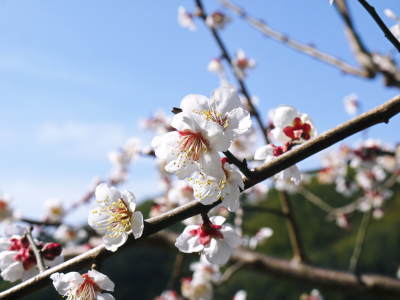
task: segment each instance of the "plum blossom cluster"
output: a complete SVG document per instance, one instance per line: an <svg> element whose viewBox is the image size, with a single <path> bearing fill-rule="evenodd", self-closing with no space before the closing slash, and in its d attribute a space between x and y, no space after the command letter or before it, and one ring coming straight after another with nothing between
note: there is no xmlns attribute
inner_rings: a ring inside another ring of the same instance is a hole
<svg viewBox="0 0 400 300"><path fill-rule="evenodd" d="M269 138L273 142L260 148L255 152L254 159L257 160L262 160L266 163L273 160L297 146L311 139L317 135L316 130L308 115L303 113L299 113L294 107L288 106L281 106L269 112L270 125ZM274 176L276 188L280 190L283 190L291 192L296 190L296 186L301 182L301 174L297 166L295 165L280 172Z"/></svg>
<svg viewBox="0 0 400 300"><path fill-rule="evenodd" d="M342 227L348 226L346 215L356 210L364 212L372 210L374 218L381 218L383 214L383 207L385 202L392 194L390 187L396 182L399 172L399 164L398 151L384 144L378 140L368 139L353 148L343 145L335 151L328 153L322 161L323 169L318 172L318 178L321 183L334 183L337 191L347 197L358 195L356 200L337 216L338 225Z"/></svg>
<svg viewBox="0 0 400 300"><path fill-rule="evenodd" d="M184 7L180 6L178 9L178 24L182 27L187 29L191 31L196 31L197 27L195 23L195 18L200 16L201 12L197 12L193 13L186 10ZM214 29L223 29L232 19L224 13L220 11L215 11L208 16L207 15L206 21L206 25Z"/></svg>
<svg viewBox="0 0 400 300"><path fill-rule="evenodd" d="M25 236L17 236L15 235L8 238L0 238L0 261L1 277L5 280L12 282L19 280L25 280L30 278L39 273L39 271L36 258L31 245L27 237ZM35 241L35 243L44 261L45 266L52 267L64 261L61 255L62 248L60 244L56 243L46 243Z"/></svg>

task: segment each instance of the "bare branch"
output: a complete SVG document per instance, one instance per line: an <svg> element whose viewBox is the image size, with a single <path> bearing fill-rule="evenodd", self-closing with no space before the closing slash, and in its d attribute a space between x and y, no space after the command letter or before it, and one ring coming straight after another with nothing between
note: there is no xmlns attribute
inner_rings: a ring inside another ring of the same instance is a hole
<svg viewBox="0 0 400 300"><path fill-rule="evenodd" d="M263 21L255 18L251 16L243 9L228 0L219 0L224 6L232 11L245 20L249 24L265 36L284 44L293 49L316 59L327 64L335 67L345 73L361 77L367 77L366 73L362 70L349 64L334 56L321 51L312 46L302 43L292 39L287 35L273 29L269 26Z"/></svg>
<svg viewBox="0 0 400 300"><path fill-rule="evenodd" d="M294 216L293 211L290 200L288 194L284 191L280 191L279 195L282 209L282 211L286 216L286 221L288 229L290 243L293 250L293 260L297 263L303 263L307 261L305 253L303 244L300 237L300 230L298 226Z"/></svg>
<svg viewBox="0 0 400 300"><path fill-rule="evenodd" d="M369 4L366 0L359 0L360 3L371 16L377 24L391 44L400 52L400 41L394 36L390 30L385 24L377 13L374 7Z"/></svg>

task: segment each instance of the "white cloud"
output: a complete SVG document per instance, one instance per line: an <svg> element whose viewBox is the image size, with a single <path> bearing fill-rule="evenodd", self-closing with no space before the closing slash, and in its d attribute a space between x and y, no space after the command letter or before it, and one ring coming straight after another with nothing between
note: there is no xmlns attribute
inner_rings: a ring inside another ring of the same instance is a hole
<svg viewBox="0 0 400 300"><path fill-rule="evenodd" d="M111 123L89 123L68 121L66 122L48 122L44 123L37 128L36 135L37 142L46 146L55 146L58 152L68 156L76 156L88 159L101 159L106 160L106 156L109 151L122 145L129 136L128 131L119 125Z"/></svg>

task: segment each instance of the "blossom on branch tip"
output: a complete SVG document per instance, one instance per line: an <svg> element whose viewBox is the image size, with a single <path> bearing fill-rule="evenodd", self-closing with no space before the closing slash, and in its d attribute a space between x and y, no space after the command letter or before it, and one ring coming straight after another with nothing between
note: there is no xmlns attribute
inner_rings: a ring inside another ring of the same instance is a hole
<svg viewBox="0 0 400 300"><path fill-rule="evenodd" d="M210 176L219 177L223 175L219 163L219 152L227 151L235 137L245 132L250 128L251 124L250 114L242 108L237 92L232 87L221 87L215 90L211 98L200 95L187 95L182 101L180 107L182 111L173 117L171 124L176 130L154 138L152 142L152 146L155 151L155 155L160 159L166 162L165 170L170 173L174 173L181 179L188 177L196 171L201 171Z"/></svg>
<svg viewBox="0 0 400 300"><path fill-rule="evenodd" d="M187 299L192 300L212 300L213 298L213 287L211 283L207 281L197 280L199 279L188 277L181 279L181 292L183 296Z"/></svg>
<svg viewBox="0 0 400 300"><path fill-rule="evenodd" d="M177 239L175 245L180 251L186 253L201 252L210 263L221 265L225 264L229 259L235 248L239 246L241 242L241 238L230 225L224 224L226 218L219 216L209 218L211 219L203 221L203 224L199 225L188 225Z"/></svg>
<svg viewBox="0 0 400 300"><path fill-rule="evenodd" d="M119 191L115 188L104 183L97 186L95 193L96 197L96 201L98 206L89 212L88 222L90 226L103 235L103 239L106 249L111 251L115 251L127 241L129 234L133 234L135 239L139 238L142 234L144 225L142 212L135 211L136 205L134 195L128 191Z"/></svg>
<svg viewBox="0 0 400 300"><path fill-rule="evenodd" d="M109 277L95 270L91 270L86 273L81 275L79 272L59 273L53 273L50 277L53 281L53 285L59 294L65 297L69 300L116 300L109 292L113 292L115 285L109 278Z"/></svg>

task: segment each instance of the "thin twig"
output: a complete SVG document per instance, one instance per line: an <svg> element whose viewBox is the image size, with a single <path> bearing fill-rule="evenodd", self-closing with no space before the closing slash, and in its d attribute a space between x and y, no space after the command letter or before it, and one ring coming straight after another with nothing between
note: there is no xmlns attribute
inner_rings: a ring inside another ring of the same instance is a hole
<svg viewBox="0 0 400 300"><path fill-rule="evenodd" d="M400 95L380 106L334 128L307 142L295 149L290 150L273 161L266 164L257 169L257 179L245 179L245 190L300 161L330 146L343 139L378 123L386 122L400 111ZM318 283L343 287L348 286L356 290L396 294L400 296L400 281L385 277L365 275L359 278L350 274L315 268L302 265L293 266L281 260L273 259L265 259L253 253L252 256L245 256L241 258L249 263L260 263L266 271L274 264L276 273L289 274L293 277L312 281ZM100 245L78 256L48 270L7 290L0 293L0 299L15 299L29 293L33 290L49 283L47 279L50 275L56 272L64 272L90 265L96 256L109 257L115 253L106 250L104 245ZM197 201L193 201L153 218L147 219L141 240L164 229L171 225L195 215L208 211L221 203L221 200L206 206ZM128 247L136 241L131 237L123 247ZM343 275L339 283L335 276Z"/></svg>
<svg viewBox="0 0 400 300"><path fill-rule="evenodd" d="M287 216L286 221L287 224L290 243L293 251L293 259L295 262L302 263L306 262L307 260L305 253L303 244L300 238L299 228L296 221L294 216L293 211L290 200L288 194L284 190L279 193L282 210L283 213Z"/></svg>
<svg viewBox="0 0 400 300"><path fill-rule="evenodd" d="M263 21L259 19L255 18L251 16L243 9L228 0L219 0L223 5L235 13L243 19L254 28L259 31L265 36L284 44L293 49L307 55L312 57L322 62L335 67L345 73L353 75L362 77L366 77L365 72L347 63L332 55L323 52L319 50L314 47L297 41L290 38L285 34L280 32L273 29L269 26Z"/></svg>
<svg viewBox="0 0 400 300"><path fill-rule="evenodd" d="M37 265L40 273L44 272L46 268L44 262L43 258L40 251L37 246L32 236L32 230L33 230L32 226L29 226L25 235L29 242L31 248L35 256Z"/></svg>
<svg viewBox="0 0 400 300"><path fill-rule="evenodd" d="M377 24L391 44L400 52L400 41L394 36L390 30L385 24L377 13L374 7L369 4L366 0L359 0L360 3L371 16Z"/></svg>
<svg viewBox="0 0 400 300"><path fill-rule="evenodd" d="M332 211L334 208L327 203L318 196L313 193L309 190L304 187L305 186L300 186L299 188L299 192L309 201L324 211L328 213Z"/></svg>
<svg viewBox="0 0 400 300"><path fill-rule="evenodd" d="M240 261L238 261L227 268L223 274L221 279L218 281L218 285L221 285L226 282L236 273L245 266L245 263Z"/></svg>
<svg viewBox="0 0 400 300"><path fill-rule="evenodd" d="M366 235L370 224L371 223L372 209L371 210L365 213L364 214L360 225L357 234L356 241L352 256L351 255L349 270L352 272L357 272L359 260L360 260L361 255L365 242Z"/></svg>

